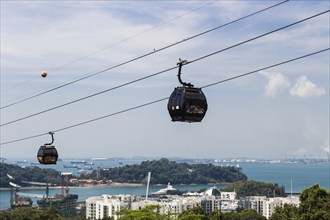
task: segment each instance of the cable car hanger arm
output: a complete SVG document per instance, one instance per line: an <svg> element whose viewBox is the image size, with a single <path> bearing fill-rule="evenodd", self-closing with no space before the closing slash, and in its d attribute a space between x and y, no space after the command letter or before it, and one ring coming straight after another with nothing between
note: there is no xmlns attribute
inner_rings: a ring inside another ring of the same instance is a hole
<svg viewBox="0 0 330 220"><path fill-rule="evenodd" d="M50 131L49 134L50 134L52 138L52 142L51 143L47 143L44 145L52 145L54 141L54 136L53 138L54 132Z"/></svg>
<svg viewBox="0 0 330 220"><path fill-rule="evenodd" d="M179 58L179 62L176 64L179 65L178 73L177 77L178 75L178 79L180 83L184 86L189 87L194 87L194 85L190 83L183 82L181 78L181 72L182 66L187 64L189 63L191 63L186 60L181 60L181 58Z"/></svg>

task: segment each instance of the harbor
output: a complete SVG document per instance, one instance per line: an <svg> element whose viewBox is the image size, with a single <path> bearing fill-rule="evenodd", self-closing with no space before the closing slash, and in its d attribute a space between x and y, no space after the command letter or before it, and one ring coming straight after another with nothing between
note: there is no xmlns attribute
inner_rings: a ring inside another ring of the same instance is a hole
<svg viewBox="0 0 330 220"><path fill-rule="evenodd" d="M316 183L320 184L320 186L329 189L329 163L264 163L239 163L242 170L248 177L251 180L267 182L285 186L287 195L300 193L303 189L307 188ZM120 194L141 195L145 195L146 191L146 185L141 184L110 183L112 184L90 184L86 183L80 186L68 187L69 193L78 195L77 202L85 202L88 197L97 196L104 194L115 195ZM140 162L136 159L131 160L127 159L125 160L121 158L120 160L93 160L93 168L101 167L105 169L113 167L124 166L128 164L136 164ZM3 210L10 208L11 190L8 188L0 190L1 198L1 205L0 209ZM25 187L20 188L20 193L37 194L45 195L46 186L33 186ZM73 172L73 174L79 175L79 174L76 168L64 168L63 164L71 164L70 161L64 160L60 160L57 165L52 165L49 167L64 172ZM176 189L182 191L190 190L196 191L214 186L212 185L172 185ZM49 195L61 194L66 190L59 186L49 186ZM166 188L166 185L153 185L151 181L149 193L154 193L161 189ZM37 198L30 198L33 202L33 206L37 206ZM27 160L23 163L20 163L21 166L28 165L31 160ZM220 189L226 185L221 184L216 186ZM7 160L6 162L12 163L16 161ZM232 166L237 166L237 162L235 161Z"/></svg>

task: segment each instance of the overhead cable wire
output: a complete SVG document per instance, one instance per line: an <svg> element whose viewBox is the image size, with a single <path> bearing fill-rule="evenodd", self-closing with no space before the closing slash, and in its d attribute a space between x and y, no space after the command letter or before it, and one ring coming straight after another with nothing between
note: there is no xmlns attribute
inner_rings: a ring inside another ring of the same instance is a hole
<svg viewBox="0 0 330 220"><path fill-rule="evenodd" d="M66 103L47 109L27 116L7 122L0 125L0 127L2 127L20 121L39 115L68 105L87 99L107 92L138 82L147 79L175 69L176 67L172 67L165 70L134 80L114 87L95 93ZM239 46L252 41L271 34L284 29L298 24L308 20L324 14L330 11L330 9L326 11L322 12L304 19L298 21L287 25L257 36L241 42L233 45L229 47L219 50L201 57L195 59L184 64L185 65L195 62L196 62L214 55L225 51Z"/></svg>
<svg viewBox="0 0 330 220"><path fill-rule="evenodd" d="M94 55L105 50L118 45L134 38L150 31L164 25L176 20L185 16L201 9L212 4L213 4L219 0L215 0L211 2L210 2L198 7L191 10L183 14L173 18L161 23L154 26L150 28L136 34L130 37L124 39L120 41L110 45L106 47L92 53L77 59L69 63L59 67L52 71L55 71L72 64L89 57Z"/></svg>
<svg viewBox="0 0 330 220"><path fill-rule="evenodd" d="M136 57L110 67L106 68L76 79L58 86L47 90L26 98L20 100L4 106L0 107L0 109L4 109L29 100L40 96L51 92L67 86L94 76L105 72L119 67L135 61L146 57L159 52L180 44L198 37L216 30L232 24L260 13L290 1L291 0L286 0L281 2L265 8L250 14L237 19L227 23L218 26L190 37L184 39L175 43L166 46L159 49L156 49L150 52Z"/></svg>
<svg viewBox="0 0 330 220"><path fill-rule="evenodd" d="M311 53L298 57L278 63L271 65L268 66L263 68L246 73L242 74L232 77L222 80L205 85L200 88L205 88L209 87L222 83L229 81L246 76L255 73L272 68L278 66L285 64L302 59L308 57L324 52L325 52L330 50L330 48L325 48L327 49L324 49Z"/></svg>
<svg viewBox="0 0 330 220"><path fill-rule="evenodd" d="M30 82L36 79L37 78L39 78L39 76L35 76L35 77L28 79L24 81L18 83L10 87L6 88L1 91L2 93L9 90L17 87L27 83L28 82Z"/></svg>
<svg viewBox="0 0 330 220"><path fill-rule="evenodd" d="M329 13L330 10L325 10L327 11L324 11L314 15L300 20L287 25L282 27L266 33L255 37L242 42L238 44L236 44L230 47L226 48L222 50L217 51L204 56L188 62L188 63L187 63L183 65L187 65L189 63L191 63L201 60L214 55L220 53L224 51L238 46L246 43L257 39L265 36L276 32L287 28L303 22L311 19L322 15L328 13Z"/></svg>
<svg viewBox="0 0 330 220"><path fill-rule="evenodd" d="M252 71L232 77L222 80L205 85L200 88L205 88L213 86L222 83L226 82L243 77L265 70L278 66L299 60L305 58L328 51L330 50L330 48L326 48L318 51L307 54L294 58L277 63ZM164 98L163 98L146 103L139 105L123 110L96 118L85 121L65 127L55 130L52 131L54 132L58 132L66 130L83 125L97 121L103 119L120 114L134 110L154 104L168 99L170 97L166 97ZM36 135L26 137L1 143L0 144L0 145L4 145L17 142L34 138L42 136L47 135L50 133L48 131L47 133L43 133Z"/></svg>
<svg viewBox="0 0 330 220"><path fill-rule="evenodd" d="M181 15L175 17L164 22L158 24L141 32L138 33L119 41L108 46L98 50L86 55L69 62L51 70L52 73L70 65L97 54L110 48L118 45L134 38L150 31L178 19L201 9L212 4L213 4L219 0L215 0L211 2L210 2L198 7L191 10ZM24 81L12 86L13 87L6 88L1 91L2 92L7 91L11 89L31 81L37 78L38 77L34 77L32 78Z"/></svg>
<svg viewBox="0 0 330 220"><path fill-rule="evenodd" d="M0 127L2 127L20 121L48 112L65 106L76 103L95 96L100 95L107 92L135 83L146 79L169 71L177 68L178 67L173 67L144 77L125 83L108 89L89 95L72 101L53 107L36 113L8 122L1 124Z"/></svg>

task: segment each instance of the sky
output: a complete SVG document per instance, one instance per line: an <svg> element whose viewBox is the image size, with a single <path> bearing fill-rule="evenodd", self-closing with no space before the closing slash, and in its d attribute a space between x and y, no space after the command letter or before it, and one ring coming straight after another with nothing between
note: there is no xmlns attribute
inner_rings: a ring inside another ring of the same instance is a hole
<svg viewBox="0 0 330 220"><path fill-rule="evenodd" d="M276 32L254 39L256 37L317 14L329 10L329 1L289 1L265 11L193 38L192 37L280 2L276 1L75 1L1 1L1 144L1 157L10 158L16 157L35 158L40 146L51 141L48 131L56 131L54 144L61 158L124 157L142 156L148 157L231 158L326 158L329 151L329 50L271 68L266 67L329 48L329 12ZM182 80L202 87L243 74L254 72L245 76L203 88L208 104L208 110L202 123L172 122L167 110L167 100L162 101L85 124L78 124L168 97L179 84L175 67L179 58L190 61L197 60L182 67ZM169 69L162 73L116 89L111 88ZM39 75L45 70L48 74L44 79ZM89 98L83 98L99 92L103 93ZM85 80L69 83L86 76ZM137 57L134 61L122 64ZM69 102L73 103L58 107ZM14 121L29 116L23 120Z"/></svg>

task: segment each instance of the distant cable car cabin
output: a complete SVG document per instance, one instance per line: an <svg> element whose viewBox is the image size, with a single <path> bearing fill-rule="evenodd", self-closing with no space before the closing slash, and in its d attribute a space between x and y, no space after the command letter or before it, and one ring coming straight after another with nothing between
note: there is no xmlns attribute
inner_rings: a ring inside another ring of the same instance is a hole
<svg viewBox="0 0 330 220"><path fill-rule="evenodd" d="M40 147L37 154L37 158L40 164L46 164L44 165L52 164L56 164L58 158L58 154L56 149L55 146L52 145L54 141L53 132L49 132L52 138L52 142L51 143L47 143L41 146Z"/></svg>
<svg viewBox="0 0 330 220"><path fill-rule="evenodd" d="M208 107L206 98L204 94L200 88L196 88L190 83L186 83L181 80L181 73L182 65L187 63L186 59L184 61L180 59L177 65L179 65L178 76L179 81L183 86L176 87L172 93L168 101L168 110L171 117L172 121L191 122L201 122L205 115Z"/></svg>

